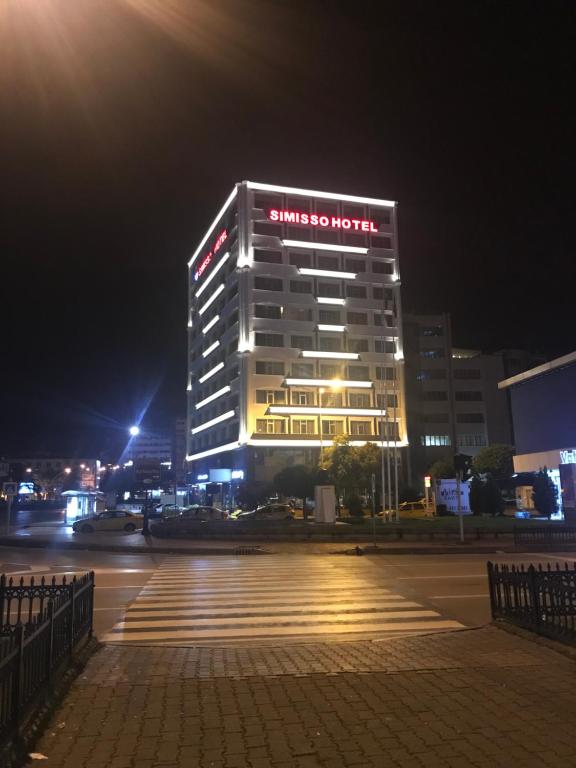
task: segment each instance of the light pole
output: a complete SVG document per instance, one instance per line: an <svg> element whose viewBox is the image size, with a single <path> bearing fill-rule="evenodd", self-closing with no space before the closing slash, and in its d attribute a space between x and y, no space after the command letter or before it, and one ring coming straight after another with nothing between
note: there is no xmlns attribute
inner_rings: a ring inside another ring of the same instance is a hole
<svg viewBox="0 0 576 768"><path fill-rule="evenodd" d="M322 386L318 391L318 407L319 421L320 443L320 459L319 463L321 469L322 468L323 460L323 436L322 413L322 397L325 391L325 390Z"/></svg>

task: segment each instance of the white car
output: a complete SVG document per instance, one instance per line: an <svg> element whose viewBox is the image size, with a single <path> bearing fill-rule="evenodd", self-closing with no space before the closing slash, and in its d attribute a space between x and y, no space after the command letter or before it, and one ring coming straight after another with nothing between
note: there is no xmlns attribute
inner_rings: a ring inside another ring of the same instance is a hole
<svg viewBox="0 0 576 768"><path fill-rule="evenodd" d="M76 521L72 526L73 532L90 533L97 531L121 531L132 532L143 527L143 515L139 513L135 513L122 510L108 510L101 513L85 518Z"/></svg>

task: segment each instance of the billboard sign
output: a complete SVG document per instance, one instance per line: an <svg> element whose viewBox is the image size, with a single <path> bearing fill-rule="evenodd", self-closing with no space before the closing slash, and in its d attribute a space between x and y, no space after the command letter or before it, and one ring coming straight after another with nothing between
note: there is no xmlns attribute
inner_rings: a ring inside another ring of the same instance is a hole
<svg viewBox="0 0 576 768"><path fill-rule="evenodd" d="M457 481L454 479L445 479L436 481L436 499L437 505L444 505L449 512L457 514L458 510L457 493ZM469 483L463 480L460 484L461 515L472 515L469 502Z"/></svg>
<svg viewBox="0 0 576 768"><path fill-rule="evenodd" d="M295 223L322 228L329 228L365 232L377 233L379 231L378 227L374 221L355 218L343 217L329 215L313 214L306 212L289 210L271 209L268 213L268 217L272 222Z"/></svg>

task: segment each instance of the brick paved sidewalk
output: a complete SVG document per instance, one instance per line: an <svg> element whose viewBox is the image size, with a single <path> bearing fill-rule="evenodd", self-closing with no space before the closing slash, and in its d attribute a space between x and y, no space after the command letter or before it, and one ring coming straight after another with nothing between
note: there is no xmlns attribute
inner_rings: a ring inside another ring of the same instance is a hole
<svg viewBox="0 0 576 768"><path fill-rule="evenodd" d="M108 646L99 651L74 686L35 750L49 758L29 765L74 768L338 768L342 766L451 766L576 766L575 662L549 648L489 626L484 629L371 642L309 644L279 648L123 648Z"/></svg>

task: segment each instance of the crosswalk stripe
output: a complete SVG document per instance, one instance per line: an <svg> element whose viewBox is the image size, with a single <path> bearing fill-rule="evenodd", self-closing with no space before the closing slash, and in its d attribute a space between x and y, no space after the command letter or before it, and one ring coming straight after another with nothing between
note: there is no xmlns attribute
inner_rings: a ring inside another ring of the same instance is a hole
<svg viewBox="0 0 576 768"><path fill-rule="evenodd" d="M400 607L398 602L383 603L376 607L367 605L353 606L338 606L330 609L322 608L315 610L306 610L274 607L263 611L248 610L241 613L227 609L211 609L199 613L198 609L172 610L137 611L129 610L126 616L126 622L134 624L142 619L169 617L175 618L182 617L199 619L223 616L230 618L238 618L242 617L255 618L272 616L276 617L280 616L329 615L335 616L368 613L372 614L384 613L388 610ZM402 608L422 608L420 604L412 602L402 602Z"/></svg>

